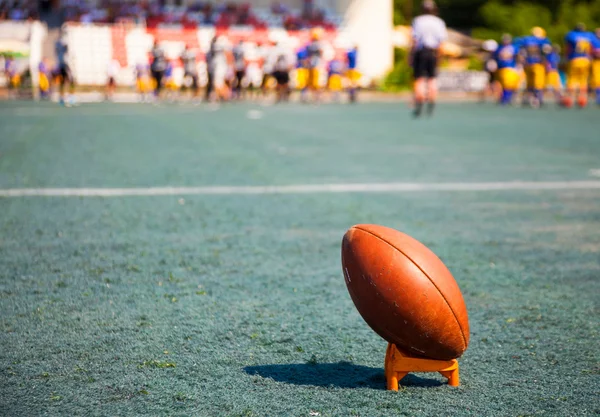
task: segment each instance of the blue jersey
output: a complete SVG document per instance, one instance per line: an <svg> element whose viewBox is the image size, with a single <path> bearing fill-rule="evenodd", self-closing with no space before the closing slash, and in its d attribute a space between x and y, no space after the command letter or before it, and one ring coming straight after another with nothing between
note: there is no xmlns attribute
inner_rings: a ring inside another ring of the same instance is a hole
<svg viewBox="0 0 600 417"><path fill-rule="evenodd" d="M17 71L17 68L16 63L12 58L11 60L10 58L5 60L5 71L8 75L12 77L12 76L16 75Z"/></svg>
<svg viewBox="0 0 600 417"><path fill-rule="evenodd" d="M593 36L592 41L592 55L595 60L600 60L600 40L597 36Z"/></svg>
<svg viewBox="0 0 600 417"><path fill-rule="evenodd" d="M543 54L542 52L544 45L551 45L550 41L546 38L540 38L533 36L528 36L515 40L515 43L518 47L520 53L524 54L527 65L539 64L543 62Z"/></svg>
<svg viewBox="0 0 600 417"><path fill-rule="evenodd" d="M173 74L173 65L169 62L166 67L164 74L164 76L168 78L172 76Z"/></svg>
<svg viewBox="0 0 600 417"><path fill-rule="evenodd" d="M344 69L344 65L341 60L333 59L329 64L328 68L328 72L329 76L334 75L340 75L343 73Z"/></svg>
<svg viewBox="0 0 600 417"><path fill-rule="evenodd" d="M551 71L557 71L560 63L560 55L556 52L553 51L546 55L547 68Z"/></svg>
<svg viewBox="0 0 600 417"><path fill-rule="evenodd" d="M358 52L356 48L353 48L347 52L347 61L348 69L352 69L352 70L356 69L357 65L357 56Z"/></svg>
<svg viewBox="0 0 600 417"><path fill-rule="evenodd" d="M307 52L306 48L301 48L301 49L297 51L296 56L297 61L296 64L296 68L304 68L305 66L305 61L307 58Z"/></svg>
<svg viewBox="0 0 600 417"><path fill-rule="evenodd" d="M568 33L565 38L565 42L567 47L567 56L569 60L580 58L590 58L592 51L592 41L595 36L592 33L579 31L574 30Z"/></svg>
<svg viewBox="0 0 600 417"><path fill-rule="evenodd" d="M58 67L60 68L64 67L67 63L68 57L67 58L68 51L68 47L66 41L62 39L59 39L55 44L55 49Z"/></svg>
<svg viewBox="0 0 600 417"><path fill-rule="evenodd" d="M43 74L48 75L49 72L47 67L45 63L44 62L40 62L38 68L39 73Z"/></svg>
<svg viewBox="0 0 600 417"><path fill-rule="evenodd" d="M518 49L515 45L510 44L508 45L500 45L494 54L494 58L498 65L498 69L511 68L516 68L516 64Z"/></svg>

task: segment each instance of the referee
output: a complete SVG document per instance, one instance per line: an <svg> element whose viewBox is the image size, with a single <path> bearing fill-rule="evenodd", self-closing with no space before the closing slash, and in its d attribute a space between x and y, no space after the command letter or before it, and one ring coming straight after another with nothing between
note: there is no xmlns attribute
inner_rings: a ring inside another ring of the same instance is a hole
<svg viewBox="0 0 600 417"><path fill-rule="evenodd" d="M441 43L447 39L447 30L444 21L437 16L437 8L434 0L424 0L422 6L423 14L415 18L412 23L413 43L410 58L412 62L413 71L415 80L414 85L414 93L415 103L414 116L418 118L421 114L423 105L427 100L428 104L427 111L430 116L433 113L437 92L436 80L438 59Z"/></svg>

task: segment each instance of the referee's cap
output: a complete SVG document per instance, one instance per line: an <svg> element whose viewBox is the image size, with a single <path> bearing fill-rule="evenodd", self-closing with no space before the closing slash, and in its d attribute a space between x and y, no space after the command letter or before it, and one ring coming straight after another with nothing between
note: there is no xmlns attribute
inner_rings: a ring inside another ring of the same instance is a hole
<svg viewBox="0 0 600 417"><path fill-rule="evenodd" d="M422 4L422 8L424 12L428 13L432 13L436 11L438 9L434 0L424 0Z"/></svg>

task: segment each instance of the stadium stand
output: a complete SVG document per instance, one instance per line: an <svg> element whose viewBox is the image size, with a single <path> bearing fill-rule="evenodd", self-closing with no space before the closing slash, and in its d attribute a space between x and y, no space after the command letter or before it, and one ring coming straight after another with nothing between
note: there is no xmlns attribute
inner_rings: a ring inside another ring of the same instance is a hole
<svg viewBox="0 0 600 417"><path fill-rule="evenodd" d="M8 1L0 0L0 11L5 23L10 23L12 19L21 21L38 17L48 28L41 45L41 57L51 69L55 68L54 50L60 26L66 29L69 51L69 61L77 85L103 85L107 79L107 68L118 62L120 70L116 79L118 85L135 85L135 66L149 64L148 51L155 40L160 43L178 74L181 64L179 57L186 44L196 51L200 68L213 36L225 35L233 45L243 39L248 45L248 56L258 56L252 48L264 50L279 43L295 50L308 43L310 30L315 26L324 29L324 57L326 61L332 59L336 50L346 49L357 42L361 51L362 72L368 79L382 74L391 64L391 54L382 46L391 42L391 31L373 23L382 18L390 18L388 7L375 6L367 0L258 0L218 2L214 1L161 1L153 0L131 1L99 0L50 0L42 2L24 0ZM30 68L36 67L40 61L30 60ZM51 5L42 7L43 2Z"/></svg>

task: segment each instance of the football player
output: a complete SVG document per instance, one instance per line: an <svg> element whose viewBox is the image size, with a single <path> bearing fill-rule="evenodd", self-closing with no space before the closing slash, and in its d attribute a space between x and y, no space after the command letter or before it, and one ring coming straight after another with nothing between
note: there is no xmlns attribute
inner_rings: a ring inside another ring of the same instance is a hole
<svg viewBox="0 0 600 417"><path fill-rule="evenodd" d="M597 105L600 105L600 28L595 29L595 35L592 39L592 79L593 87L595 91L595 101Z"/></svg>
<svg viewBox="0 0 600 417"><path fill-rule="evenodd" d="M352 103L356 102L356 96L359 82L362 76L357 68L358 54L358 47L355 45L347 52L346 57L347 64L346 77L348 79L349 87L348 89L350 101Z"/></svg>
<svg viewBox="0 0 600 417"><path fill-rule="evenodd" d="M343 87L342 76L345 71L345 65L339 54L333 59L329 62L328 69L328 84L327 82L328 89L332 94L334 101L339 101L341 91Z"/></svg>
<svg viewBox="0 0 600 417"><path fill-rule="evenodd" d="M505 105L511 104L514 93L519 86L519 74L516 68L517 63L518 49L512 42L512 36L508 34L504 34L502 37L502 42L494 54L494 58L497 63L498 70L497 72L498 80L502 88L502 93L500 99L500 104Z"/></svg>
<svg viewBox="0 0 600 417"><path fill-rule="evenodd" d="M240 40L237 45L233 48L232 53L233 59L233 63L235 74L235 78L233 86L232 95L235 99L240 99L243 97L244 89L244 80L246 73L246 62L244 45L244 41Z"/></svg>
<svg viewBox="0 0 600 417"><path fill-rule="evenodd" d="M306 47L301 47L296 53L296 58L295 81L296 89L301 91L301 94L305 94L308 78L308 73L307 52Z"/></svg>
<svg viewBox="0 0 600 417"><path fill-rule="evenodd" d="M550 45L544 45L544 52L546 72L546 89L554 94L556 101L560 104L562 93L562 85L559 72L559 67L561 59L561 50L559 45L548 46Z"/></svg>
<svg viewBox="0 0 600 417"><path fill-rule="evenodd" d="M307 54L308 71L307 88L313 92L315 101L319 102L321 89L320 80L320 71L322 64L322 54L323 56L322 46L320 40L323 31L319 28L314 28L311 32L311 42L306 46Z"/></svg>
<svg viewBox="0 0 600 417"><path fill-rule="evenodd" d="M526 78L526 92L524 98L524 102L531 105L533 107L537 107L543 103L543 91L545 86L546 76L546 69L544 64L543 49L546 45L552 45L546 36L545 30L540 27L534 27L531 31L531 35L521 38L515 40L515 44L519 47L519 53L523 55L524 59L524 66Z"/></svg>
<svg viewBox="0 0 600 417"><path fill-rule="evenodd" d="M183 65L184 73L184 81L181 88L184 89L191 86L193 96L195 99L198 95L199 89L198 74L197 61L197 57L196 53L189 44L187 44L180 58Z"/></svg>
<svg viewBox="0 0 600 417"><path fill-rule="evenodd" d="M584 24L580 23L571 31L565 36L565 52L568 62L568 74L567 83L568 99L572 102L573 98L578 94L577 102L581 107L585 106L587 99L588 79L590 74L590 70L592 47L592 39L594 35L592 33L586 32Z"/></svg>
<svg viewBox="0 0 600 417"><path fill-rule="evenodd" d="M61 105L71 106L73 103L74 79L68 62L68 48L66 36L63 29L61 28L58 39L55 44L55 49L57 61L57 66L56 70L59 83L59 94L60 96L59 101ZM66 83L69 83L69 89L70 93L69 100L65 102L64 88Z"/></svg>

